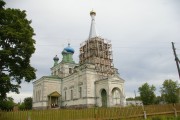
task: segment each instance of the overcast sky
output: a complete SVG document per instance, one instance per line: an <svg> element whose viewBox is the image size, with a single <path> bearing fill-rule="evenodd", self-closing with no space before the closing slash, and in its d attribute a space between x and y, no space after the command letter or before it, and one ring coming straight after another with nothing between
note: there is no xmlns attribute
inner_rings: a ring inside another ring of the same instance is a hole
<svg viewBox="0 0 180 120"><path fill-rule="evenodd" d="M31 25L34 29L35 33L34 39L36 40L36 50L31 59L32 66L37 69L37 79L43 76L51 75L50 69L53 65L53 57L57 54L61 61L62 58L61 53L64 47L70 42L72 47L75 49L74 59L78 64L79 58L78 59L80 43L88 39L91 19L89 13L92 9L97 12L96 19L96 26L98 33L102 37L112 41L114 64L117 69L119 69L120 77L125 80L125 91L126 97L134 97L134 91L136 91L138 96L138 87L139 87L146 82L151 85L155 85L157 89L155 94L159 95L160 88L165 79L172 79L175 81L179 80L177 70L171 45L171 42L175 42L175 46L177 50L178 55L180 58L180 0L6 0L7 4L6 7L14 8L18 8L22 10L26 10L27 18L33 21ZM12 93L8 95L13 97L16 102L22 100L26 97L32 96L33 90L32 83L23 83L19 95Z"/></svg>

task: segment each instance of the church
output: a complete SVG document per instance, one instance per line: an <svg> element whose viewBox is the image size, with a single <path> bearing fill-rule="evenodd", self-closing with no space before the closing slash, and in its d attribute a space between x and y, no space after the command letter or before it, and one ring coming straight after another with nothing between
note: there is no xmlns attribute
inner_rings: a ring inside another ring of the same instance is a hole
<svg viewBox="0 0 180 120"><path fill-rule="evenodd" d="M88 40L84 41L80 45L79 63L75 63L73 59L74 50L69 44L61 52L62 56L62 60L59 61L57 55L53 58L54 64L51 70L51 76L44 76L37 80L33 82L33 109L40 109L63 108L78 108L101 107L112 107L125 106L125 102L124 83L125 82L120 76L117 69L114 67L112 53L112 46L111 41L105 39L101 37L97 34L95 23L95 18L96 14L95 10L90 12L91 19L91 23L89 35Z"/></svg>

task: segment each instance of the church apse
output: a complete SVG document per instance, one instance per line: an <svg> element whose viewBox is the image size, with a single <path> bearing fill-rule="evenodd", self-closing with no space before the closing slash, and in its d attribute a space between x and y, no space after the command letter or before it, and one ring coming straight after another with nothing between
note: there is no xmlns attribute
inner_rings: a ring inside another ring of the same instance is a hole
<svg viewBox="0 0 180 120"><path fill-rule="evenodd" d="M98 72L100 79L101 79L105 77L110 76L116 73L116 69L114 67L113 61L112 46L111 41L100 37L97 32L95 25L95 20L96 12L92 11L90 12L91 18L91 24L89 36L88 40L87 40L80 44L80 49L79 62L80 66L82 64L90 63L88 64L94 64L97 72Z"/></svg>

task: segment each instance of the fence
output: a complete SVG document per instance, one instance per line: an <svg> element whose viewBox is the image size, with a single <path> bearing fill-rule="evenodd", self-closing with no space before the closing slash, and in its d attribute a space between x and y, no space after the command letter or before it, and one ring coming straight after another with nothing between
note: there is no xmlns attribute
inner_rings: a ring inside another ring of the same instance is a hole
<svg viewBox="0 0 180 120"><path fill-rule="evenodd" d="M169 115L177 117L178 113L180 113L180 104L173 105L167 104L169 105L156 105L142 106L115 108L99 108L79 109L69 109L49 110L43 110L23 111L12 111L8 112L2 111L0 113L0 120L105 120L130 119L134 120L137 119L137 120L149 118L154 116L163 115Z"/></svg>

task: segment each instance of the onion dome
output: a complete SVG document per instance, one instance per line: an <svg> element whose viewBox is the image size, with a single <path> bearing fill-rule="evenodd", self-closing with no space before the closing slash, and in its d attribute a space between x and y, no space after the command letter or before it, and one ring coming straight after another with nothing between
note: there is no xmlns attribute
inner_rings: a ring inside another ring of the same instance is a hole
<svg viewBox="0 0 180 120"><path fill-rule="evenodd" d="M68 42L68 47L64 48L63 52L64 51L66 51L66 52L74 54L74 49L70 47L70 44Z"/></svg>
<svg viewBox="0 0 180 120"><path fill-rule="evenodd" d="M54 62L54 66L58 65L59 57L58 59L57 55L53 58Z"/></svg>
<svg viewBox="0 0 180 120"><path fill-rule="evenodd" d="M57 55L52 59L55 61L59 61L59 57L58 59Z"/></svg>

